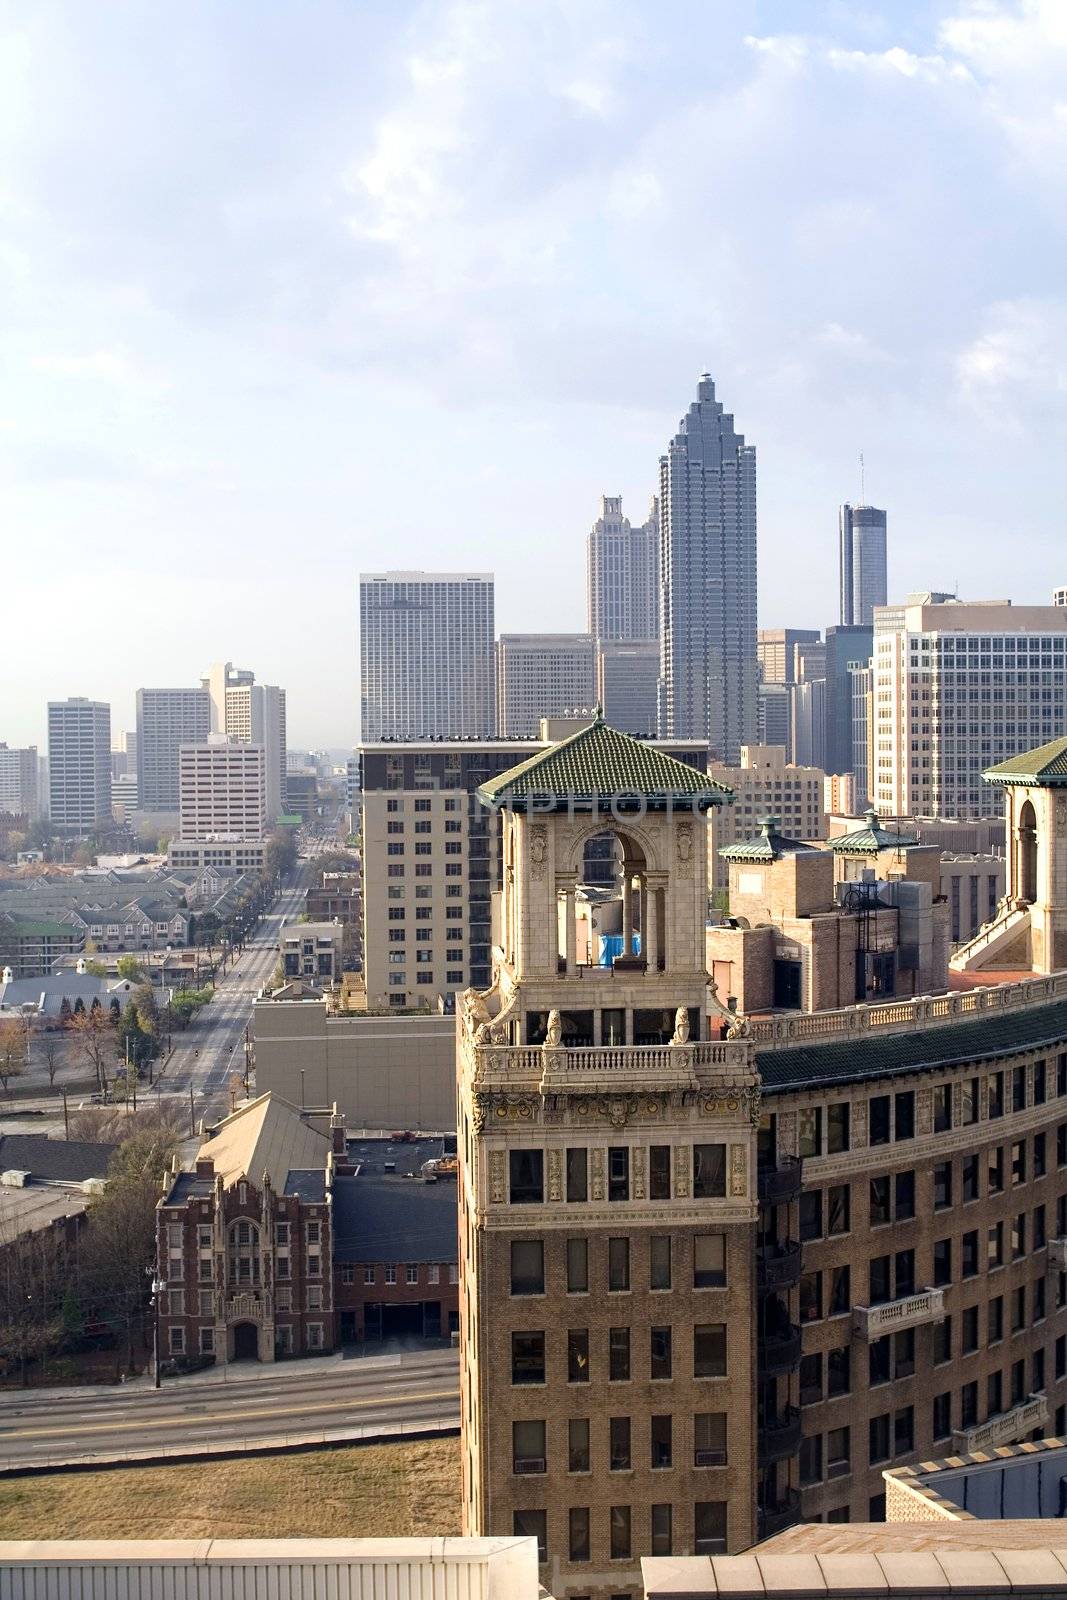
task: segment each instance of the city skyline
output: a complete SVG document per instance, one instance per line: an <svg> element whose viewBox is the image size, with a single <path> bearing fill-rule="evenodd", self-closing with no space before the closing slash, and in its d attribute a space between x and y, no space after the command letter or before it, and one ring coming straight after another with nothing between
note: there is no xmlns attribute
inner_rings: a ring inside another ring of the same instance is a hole
<svg viewBox="0 0 1067 1600"><path fill-rule="evenodd" d="M0 365L0 467L10 586L26 600L9 619L7 650L20 665L3 737L43 745L45 702L79 692L112 704L116 727L131 726L136 681L186 682L182 667L227 649L290 688L295 745L351 742L357 735L356 641L350 589L336 574L391 566L495 571L501 631L583 628L580 542L604 492L638 509L654 491L656 456L705 366L760 449L761 625L827 626L837 504L858 494L858 452L866 452L868 497L894 517L890 598L924 587L999 594L1003 534L1029 546L1030 563L1012 598L1040 604L1058 583L1056 454L1064 420L1062 353L1067 315L1058 278L1062 123L1056 111L1064 48L1061 12L1051 4L833 9L733 0L714 10L685 6L668 38L641 7L546 11L536 30L524 12L441 5L279 12L253 33L240 6L221 17L196 8L183 19L184 55L164 14L99 19L68 5L25 15L1 38L6 111L0 137L8 193L0 268L7 312ZM93 671L81 669L83 626L119 598L153 627L152 663L117 629L95 630ZM714 184L715 216L691 199ZM900 172L931 173L931 182L900 184ZM49 606L48 661L39 619Z"/></svg>

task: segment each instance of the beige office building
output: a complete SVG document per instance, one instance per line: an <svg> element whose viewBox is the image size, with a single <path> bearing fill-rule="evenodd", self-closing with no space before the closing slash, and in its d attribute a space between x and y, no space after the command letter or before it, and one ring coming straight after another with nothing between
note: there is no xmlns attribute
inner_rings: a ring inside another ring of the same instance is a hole
<svg viewBox="0 0 1067 1600"><path fill-rule="evenodd" d="M261 840L264 836L267 818L265 753L262 745L236 742L224 736L213 735L206 743L182 745L179 752L179 835L182 840L202 840L215 836L239 840Z"/></svg>
<svg viewBox="0 0 1067 1600"><path fill-rule="evenodd" d="M710 815L711 889L724 890L728 882L728 867L719 852L724 848L757 835L762 817L774 815L783 834L801 840L819 840L827 837L824 791L826 776L822 769L789 764L782 746L742 746L740 768L712 762L708 775L734 793L734 804L715 808Z"/></svg>
<svg viewBox="0 0 1067 1600"><path fill-rule="evenodd" d="M872 680L873 716L873 800L882 815L970 818L1000 815L1002 800L996 789L982 783L982 770L1057 737L1067 724L1067 608L1056 606L1016 606L1007 601L965 602L930 593L911 595L903 605L875 608Z"/></svg>
<svg viewBox="0 0 1067 1600"><path fill-rule="evenodd" d="M276 686L257 684L253 671L233 667L229 662L212 664L200 683L210 696L210 725L213 732L225 734L236 742L262 745L264 753L266 816L269 825L287 810L287 732L286 691Z"/></svg>

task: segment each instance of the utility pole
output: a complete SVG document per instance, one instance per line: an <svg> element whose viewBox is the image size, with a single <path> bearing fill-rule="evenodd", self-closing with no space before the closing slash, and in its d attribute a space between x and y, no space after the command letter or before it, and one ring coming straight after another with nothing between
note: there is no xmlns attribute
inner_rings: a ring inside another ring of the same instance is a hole
<svg viewBox="0 0 1067 1600"><path fill-rule="evenodd" d="M190 1103L190 1132L191 1136L195 1136L196 1129L195 1124L195 1112L194 1091L192 1085L190 1085L189 1093Z"/></svg>
<svg viewBox="0 0 1067 1600"><path fill-rule="evenodd" d="M67 1093L64 1089L62 1092L65 1139L69 1140L69 1125L68 1106Z"/></svg>

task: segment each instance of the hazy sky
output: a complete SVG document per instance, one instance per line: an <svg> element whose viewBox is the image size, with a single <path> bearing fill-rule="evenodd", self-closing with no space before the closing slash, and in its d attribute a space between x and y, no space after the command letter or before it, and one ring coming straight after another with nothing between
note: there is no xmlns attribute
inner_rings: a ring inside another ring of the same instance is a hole
<svg viewBox="0 0 1067 1600"><path fill-rule="evenodd" d="M210 660L228 658L289 689L290 744L346 743L357 735L356 583L358 571L402 567L494 569L501 630L584 627L584 537L604 492L643 517L662 451L706 367L758 455L761 624L836 622L836 503L859 493L857 454L866 452L868 499L889 508L891 591L933 586L1041 602L1067 577L1063 486L1067 382L1067 3L1063 0L884 0L883 5L808 0L497 0L404 4L402 0L0 1L0 740L42 739L45 700L75 692L112 700L114 728L130 726L136 685L194 682Z"/></svg>

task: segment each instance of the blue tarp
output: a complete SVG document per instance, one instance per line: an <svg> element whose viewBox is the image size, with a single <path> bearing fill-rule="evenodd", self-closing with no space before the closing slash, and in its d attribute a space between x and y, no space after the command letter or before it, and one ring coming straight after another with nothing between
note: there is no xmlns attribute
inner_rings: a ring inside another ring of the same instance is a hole
<svg viewBox="0 0 1067 1600"><path fill-rule="evenodd" d="M599 964L603 967L611 967L615 958L623 955L623 935L608 935L600 934L599 939ZM633 937L633 955L641 955L641 938L640 934L635 933Z"/></svg>

